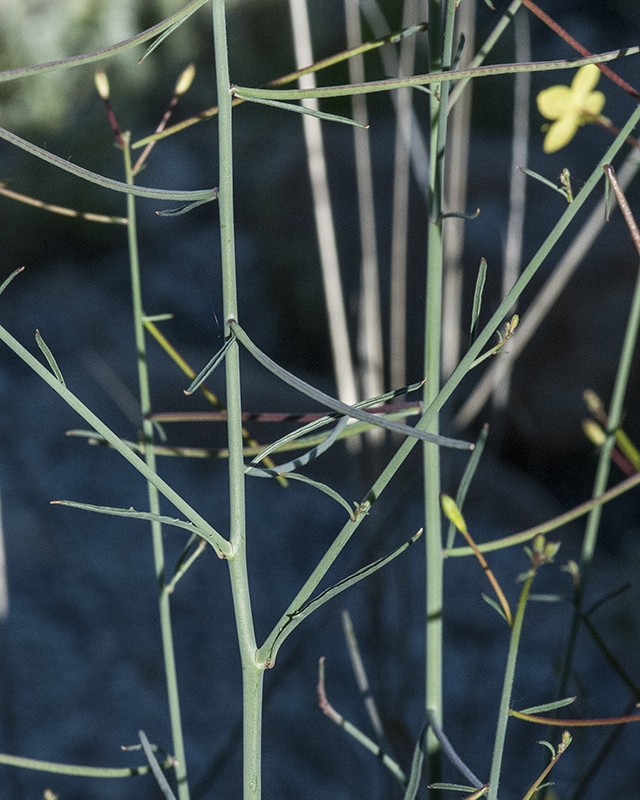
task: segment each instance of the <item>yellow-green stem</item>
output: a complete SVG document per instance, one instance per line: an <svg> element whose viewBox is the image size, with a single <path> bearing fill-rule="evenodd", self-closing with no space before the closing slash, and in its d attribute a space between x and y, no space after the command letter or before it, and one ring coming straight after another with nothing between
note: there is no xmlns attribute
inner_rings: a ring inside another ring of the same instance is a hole
<svg viewBox="0 0 640 800"><path fill-rule="evenodd" d="M190 800L182 726L170 609L170 599L165 580L165 563L161 523L151 522L155 574L158 593L161 634L172 737L173 754L176 760L175 770L179 800ZM135 339L141 412L143 424L144 458L149 470L156 471L156 458L153 446L153 425L148 416L152 412L146 356L146 347L137 238L135 196L127 194L128 241ZM129 144L130 138L128 133L123 136L125 142L124 155L126 183L134 184ZM147 481L149 509L151 513L160 514L159 492L155 486Z"/></svg>

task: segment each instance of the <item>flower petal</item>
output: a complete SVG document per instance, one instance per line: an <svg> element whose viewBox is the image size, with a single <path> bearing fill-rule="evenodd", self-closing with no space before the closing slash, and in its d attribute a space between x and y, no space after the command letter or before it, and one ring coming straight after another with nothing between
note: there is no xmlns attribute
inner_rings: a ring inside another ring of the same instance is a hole
<svg viewBox="0 0 640 800"><path fill-rule="evenodd" d="M572 111L572 93L568 86L561 85L556 85L542 91L537 95L537 104L539 112L545 117L552 120L558 119L567 113Z"/></svg>
<svg viewBox="0 0 640 800"><path fill-rule="evenodd" d="M582 112L587 115L596 117L596 116L600 115L606 99L604 93L597 91L589 93L585 99L581 107Z"/></svg>
<svg viewBox="0 0 640 800"><path fill-rule="evenodd" d="M574 77L571 86L571 91L579 105L582 105L587 95L594 89L598 82L601 74L600 70L594 63L580 68Z"/></svg>
<svg viewBox="0 0 640 800"><path fill-rule="evenodd" d="M549 129L545 137L543 145L543 149L545 153L551 153L555 152L568 144L574 136L578 129L579 125L579 116L571 114L563 117L552 124Z"/></svg>

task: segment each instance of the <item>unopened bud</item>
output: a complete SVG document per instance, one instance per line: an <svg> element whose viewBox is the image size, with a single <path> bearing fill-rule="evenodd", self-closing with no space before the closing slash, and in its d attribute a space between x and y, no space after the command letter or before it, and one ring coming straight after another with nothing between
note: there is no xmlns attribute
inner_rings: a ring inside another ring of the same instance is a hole
<svg viewBox="0 0 640 800"><path fill-rule="evenodd" d="M599 447L603 445L606 439L606 435L601 426L591 419L584 419L582 423L583 430L588 439L594 444Z"/></svg>
<svg viewBox="0 0 640 800"><path fill-rule="evenodd" d="M175 87L174 94L178 97L184 94L190 87L194 79L196 70L195 65L192 63L186 68L182 72L179 77Z"/></svg>
<svg viewBox="0 0 640 800"><path fill-rule="evenodd" d="M97 70L95 74L95 84L98 91L100 95L103 100L108 100L110 91L109 88L109 83L106 75L103 70Z"/></svg>

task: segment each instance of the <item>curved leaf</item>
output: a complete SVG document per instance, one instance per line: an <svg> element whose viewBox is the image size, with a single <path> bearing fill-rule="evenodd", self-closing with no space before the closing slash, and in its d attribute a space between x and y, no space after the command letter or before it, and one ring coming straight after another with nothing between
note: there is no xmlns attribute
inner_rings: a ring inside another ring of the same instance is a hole
<svg viewBox="0 0 640 800"><path fill-rule="evenodd" d="M132 508L127 509L112 507L101 506L73 501L61 500L57 500L50 503L103 514L150 521L182 528L187 530L193 534L203 535L198 527L191 522L181 520L149 512L139 512Z"/></svg>
<svg viewBox="0 0 640 800"><path fill-rule="evenodd" d="M162 200L179 200L190 203L197 201L208 202L216 199L218 195L218 188L191 191L169 190L137 186L111 179L78 166L62 158L44 150L5 129L0 127L0 137L31 154L57 167L86 180L104 187L127 194L147 198Z"/></svg>
<svg viewBox="0 0 640 800"><path fill-rule="evenodd" d="M350 406L322 392L294 375L277 364L259 349L251 340L239 324L233 320L229 320L228 324L239 340L260 363L282 380L303 393L343 415L398 433L451 448L473 450L473 444L466 442L428 433L420 429L375 416L364 411L354 406Z"/></svg>
<svg viewBox="0 0 640 800"><path fill-rule="evenodd" d="M41 74L86 64L116 55L151 39L172 26L184 17L185 18L207 2L207 0L191 0L186 6L150 28L123 41L95 51L51 62L8 70L0 73L0 83L35 74Z"/></svg>

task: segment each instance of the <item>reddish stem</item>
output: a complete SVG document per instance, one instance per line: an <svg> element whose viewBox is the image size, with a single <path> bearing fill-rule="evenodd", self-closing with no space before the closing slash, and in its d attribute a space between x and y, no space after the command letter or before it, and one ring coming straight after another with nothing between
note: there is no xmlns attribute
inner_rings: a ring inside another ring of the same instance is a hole
<svg viewBox="0 0 640 800"><path fill-rule="evenodd" d="M587 57L592 54L557 23L543 11L531 0L521 0L522 4L525 6L572 47L578 52ZM605 64L600 63L595 65L615 83L635 99L640 101L640 93L615 73Z"/></svg>

